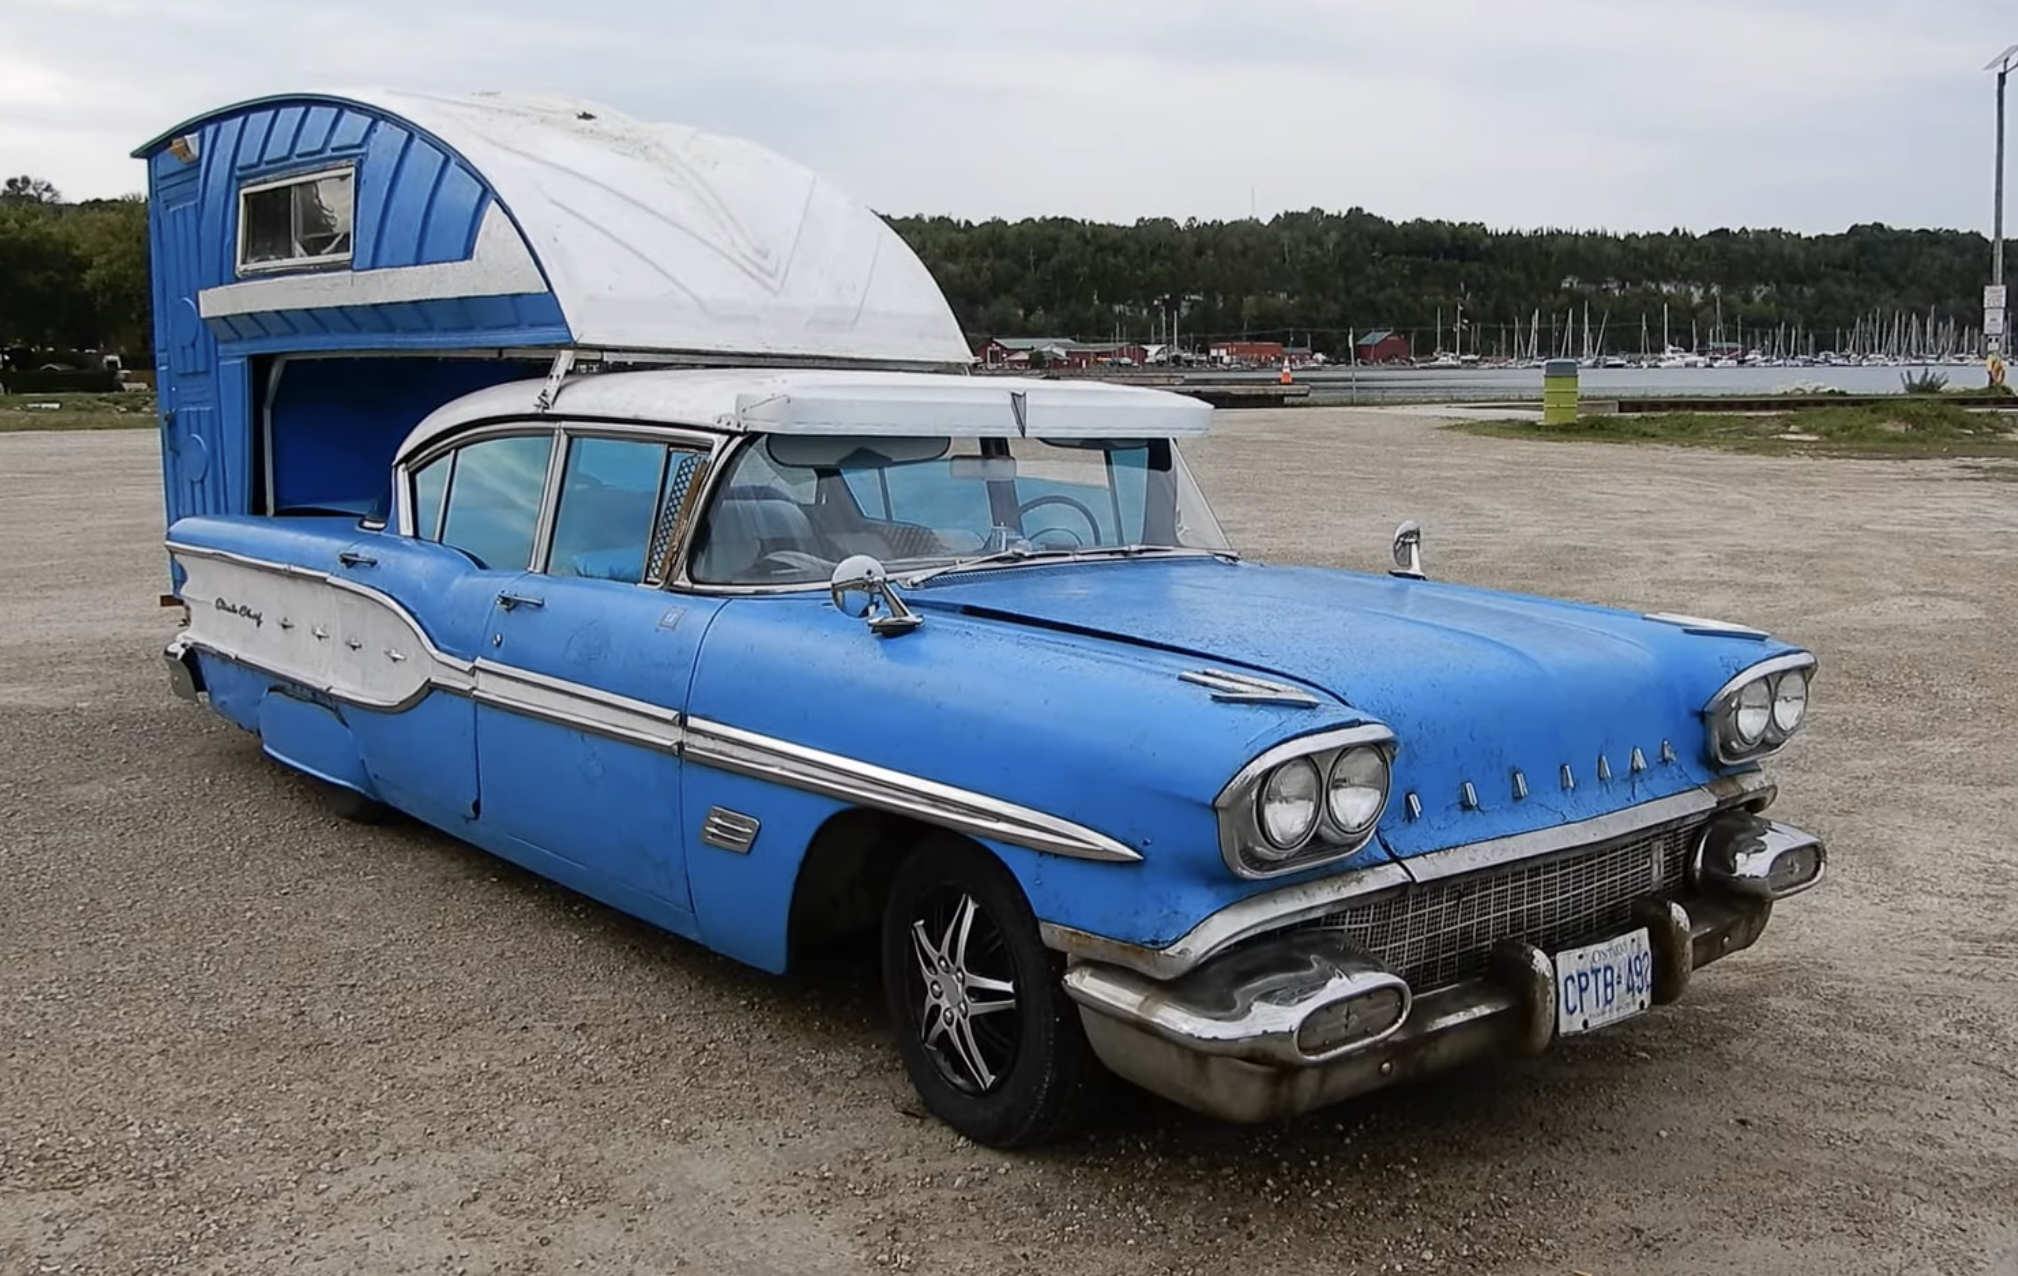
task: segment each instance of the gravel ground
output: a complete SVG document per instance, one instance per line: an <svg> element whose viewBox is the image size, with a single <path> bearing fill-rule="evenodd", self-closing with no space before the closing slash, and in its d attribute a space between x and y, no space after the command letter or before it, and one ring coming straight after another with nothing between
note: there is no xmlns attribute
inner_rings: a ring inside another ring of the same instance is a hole
<svg viewBox="0 0 2018 1276"><path fill-rule="evenodd" d="M1779 766L1782 815L1831 837L1832 881L1779 913L1760 946L1704 973L1685 1000L1532 1061L1472 1070L1273 1128L1219 1126L1132 1094L1089 1139L1029 1156L980 1150L918 1114L889 1043L866 962L837 962L785 981L746 971L420 828L341 825L244 736L170 697L155 653L169 634L152 433L0 436L0 861L0 1272L1036 1272L1989 1273L2018 1276L2018 788L2010 728L2018 718L2018 469L1985 464L1826 461L1459 437L1421 416L1313 409L1236 415L1192 459L1237 541L1253 556L1379 568L1394 523L1421 518L1433 575L1757 622L1816 649L1824 662L1811 734Z"/></svg>

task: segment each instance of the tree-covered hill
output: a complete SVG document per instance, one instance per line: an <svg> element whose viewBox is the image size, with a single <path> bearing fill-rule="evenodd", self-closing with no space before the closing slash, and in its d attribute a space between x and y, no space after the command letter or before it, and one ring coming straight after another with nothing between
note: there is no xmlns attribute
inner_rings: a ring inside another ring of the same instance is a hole
<svg viewBox="0 0 2018 1276"><path fill-rule="evenodd" d="M152 361L145 204L138 197L68 204L48 182L24 176L8 178L0 188L0 349L23 346L39 349L107 349L125 352L140 367Z"/></svg>
<svg viewBox="0 0 2018 1276"><path fill-rule="evenodd" d="M1461 306L1470 350L1511 341L1541 313L1541 350L1559 349L1564 321L1588 310L1612 351L1638 351L1644 315L1657 346L1664 303L1676 342L1689 344L1692 319L1705 342L1720 313L1726 337L1800 328L1826 348L1861 319L1903 311L1964 327L1979 322L1980 290L1990 271L1989 241L1979 234L1859 225L1839 234L1808 236L1770 229L1621 235L1563 230L1496 231L1479 224L1427 221L1395 222L1357 210L1282 214L1269 221L1197 222L1146 220L1125 226L1056 219L970 223L941 217L902 217L892 222L936 275L970 334L1158 340L1172 308L1181 306L1180 340L1246 336L1305 339L1318 349L1343 354L1352 332L1384 327L1411 331L1418 351L1428 351L1440 316L1446 344Z"/></svg>

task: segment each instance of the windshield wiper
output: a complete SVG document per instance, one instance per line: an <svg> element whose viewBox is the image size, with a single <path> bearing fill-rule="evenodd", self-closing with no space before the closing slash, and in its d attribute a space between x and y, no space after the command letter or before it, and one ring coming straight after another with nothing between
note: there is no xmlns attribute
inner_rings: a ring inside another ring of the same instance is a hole
<svg viewBox="0 0 2018 1276"><path fill-rule="evenodd" d="M1239 556L1231 550L1213 550L1197 547L1142 544L1132 544L1119 546L1099 546L1079 549L1076 553L1083 557L1104 556L1129 557L1163 555L1189 556L1194 555L1208 555L1227 562L1239 562Z"/></svg>
<svg viewBox="0 0 2018 1276"><path fill-rule="evenodd" d="M1068 559L1080 556L1084 550L1056 548L1052 549L1011 548L980 556L957 560L904 577L898 582L907 588L915 588L943 574L981 568L999 564L1044 560Z"/></svg>
<svg viewBox="0 0 2018 1276"><path fill-rule="evenodd" d="M1032 561L1080 560L1095 558L1165 555L1210 555L1227 562L1239 562L1239 556L1228 550L1208 550L1189 547L1140 544L1131 545L1041 549L1015 548L957 561L922 571L900 579L899 583L908 588L915 588L943 574L1007 564L1015 564Z"/></svg>

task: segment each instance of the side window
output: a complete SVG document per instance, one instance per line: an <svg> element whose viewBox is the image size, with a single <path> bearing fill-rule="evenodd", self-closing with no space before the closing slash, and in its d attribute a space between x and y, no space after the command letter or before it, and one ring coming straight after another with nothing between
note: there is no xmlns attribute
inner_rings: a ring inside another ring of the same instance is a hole
<svg viewBox="0 0 2018 1276"><path fill-rule="evenodd" d="M469 444L454 453L439 541L470 554L483 568L514 571L528 567L540 513L553 437L543 434L491 439ZM426 537L425 524L417 522L417 530ZM416 513L421 509L417 492Z"/></svg>
<svg viewBox="0 0 2018 1276"><path fill-rule="evenodd" d="M699 458L696 452L645 441L578 437L569 442L548 567L549 574L640 583L653 568L654 548L661 544L660 529L677 517Z"/></svg>
<svg viewBox="0 0 2018 1276"><path fill-rule="evenodd" d="M417 538L429 540L439 540L441 510L455 456L451 453L432 462L413 476L413 494L414 528Z"/></svg>

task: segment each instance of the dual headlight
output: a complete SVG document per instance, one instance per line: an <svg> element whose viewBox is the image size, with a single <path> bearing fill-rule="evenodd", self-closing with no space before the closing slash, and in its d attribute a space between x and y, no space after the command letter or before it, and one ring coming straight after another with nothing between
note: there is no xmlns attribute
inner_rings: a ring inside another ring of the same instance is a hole
<svg viewBox="0 0 2018 1276"><path fill-rule="evenodd" d="M1725 685L1705 708L1712 754L1719 763L1734 764L1764 757L1782 748L1805 723L1816 660L1810 654L1798 653L1763 663L1738 675Z"/></svg>
<svg viewBox="0 0 2018 1276"><path fill-rule="evenodd" d="M1300 871L1356 853L1371 838L1389 799L1394 738L1385 727L1365 726L1298 739L1269 751L1243 769L1218 797L1222 852L1230 868L1244 877L1262 877Z"/></svg>

